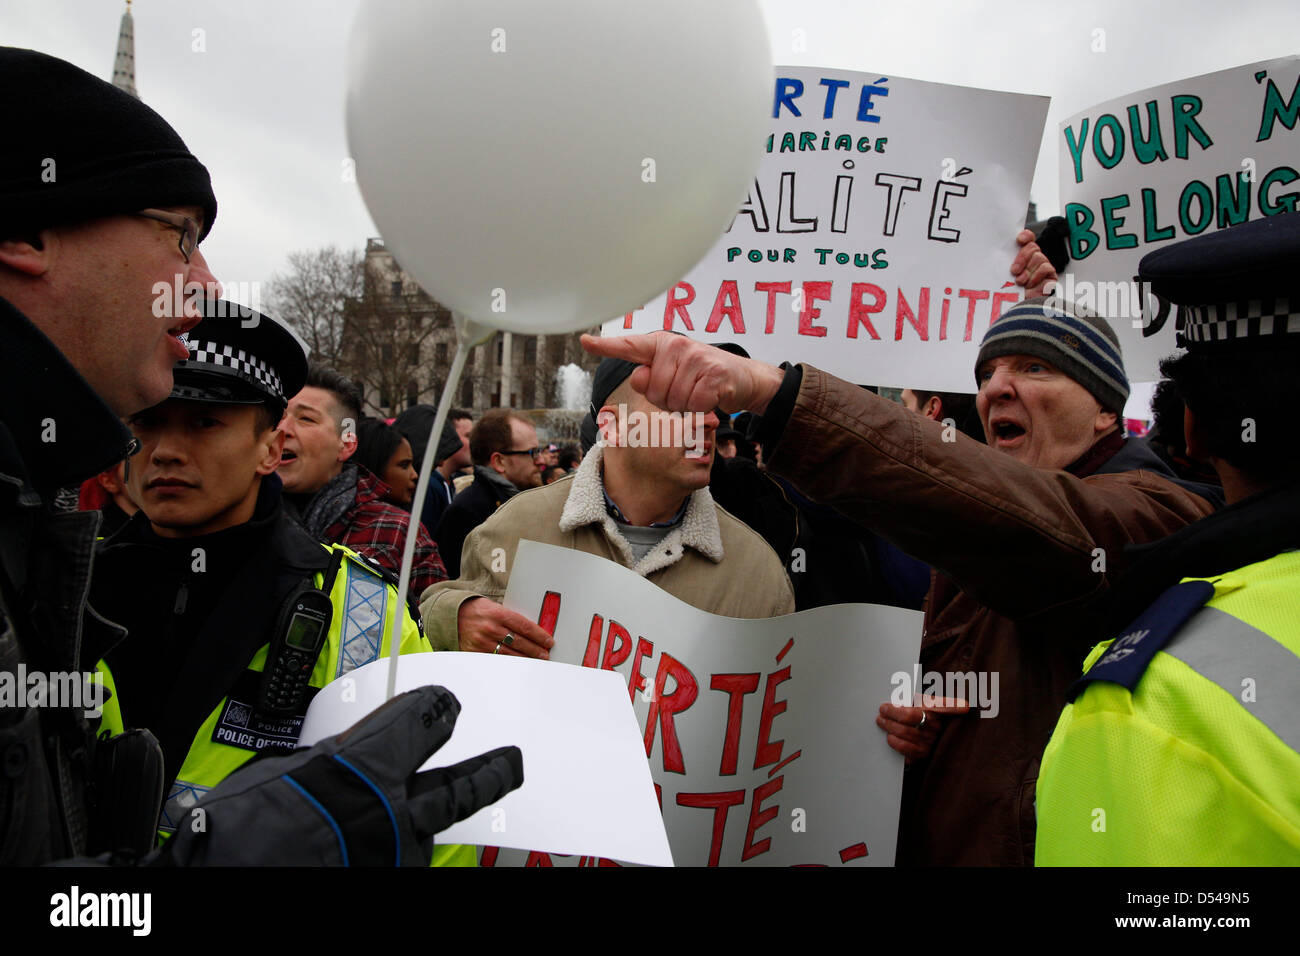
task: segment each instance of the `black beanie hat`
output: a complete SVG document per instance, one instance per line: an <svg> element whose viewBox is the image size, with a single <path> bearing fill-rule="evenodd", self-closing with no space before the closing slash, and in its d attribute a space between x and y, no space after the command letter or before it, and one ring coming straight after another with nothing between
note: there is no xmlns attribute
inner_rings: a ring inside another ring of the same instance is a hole
<svg viewBox="0 0 1300 956"><path fill-rule="evenodd" d="M199 206L205 212L200 240L210 231L218 210L207 170L188 150L179 135L160 115L136 98L68 62L31 50L0 46L0 112L10 133L0 151L0 238L16 238L35 230L156 207Z"/></svg>
<svg viewBox="0 0 1300 956"><path fill-rule="evenodd" d="M596 415L605 404L614 390L620 385L639 367L638 363L612 357L605 357L599 364L593 376L592 392L588 411L580 425L580 439L584 453L588 452L599 438L596 420Z"/></svg>

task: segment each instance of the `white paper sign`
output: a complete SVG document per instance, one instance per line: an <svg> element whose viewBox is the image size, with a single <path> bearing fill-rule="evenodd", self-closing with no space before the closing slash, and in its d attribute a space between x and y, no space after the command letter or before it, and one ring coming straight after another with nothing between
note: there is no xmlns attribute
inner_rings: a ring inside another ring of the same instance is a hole
<svg viewBox="0 0 1300 956"><path fill-rule="evenodd" d="M534 619L554 620L552 660L615 670L644 730L650 770L658 788L674 860L679 865L893 865L904 759L890 748L874 722L880 704L889 699L899 673L910 675L920 647L920 613L868 605L838 605L773 619L747 620L710 615L682 602L616 563L572 550L525 541L518 547L504 603ZM486 855L483 863L499 865L556 865L549 855L500 852Z"/></svg>
<svg viewBox="0 0 1300 956"><path fill-rule="evenodd" d="M1155 336L1143 337L1142 302L1152 305L1148 290L1139 290L1134 280L1142 256L1162 245L1268 215L1295 210L1300 199L1300 57L1294 56L1233 68L1137 92L1097 105L1062 122L1059 135L1061 197L1065 216L1071 227L1070 251L1072 262L1061 284L1061 294L1110 318L1119 336L1130 381L1158 380L1158 361L1175 351L1174 321L1170 318Z"/></svg>
<svg viewBox="0 0 1300 956"><path fill-rule="evenodd" d="M1048 105L1047 98L951 86L877 74L801 66L776 68L769 148L747 202L719 242L681 282L637 312L604 324L606 336L672 329L709 342L733 341L766 361L805 361L854 382L967 392L975 391L973 368L979 341L993 319L1021 297L1008 272L1017 249L1014 237L1023 228L1031 179Z"/></svg>
<svg viewBox="0 0 1300 956"><path fill-rule="evenodd" d="M523 756L524 784L503 798L441 833L437 842L547 849L559 853L617 857L646 865L673 865L634 716L623 685L616 675L518 657L451 652L403 655L399 660L398 693L428 684L444 685L456 695L462 707L452 736L422 769L451 765L505 745L519 746ZM384 701L389 661L381 658L323 687L310 704L299 739L305 746L344 730Z"/></svg>

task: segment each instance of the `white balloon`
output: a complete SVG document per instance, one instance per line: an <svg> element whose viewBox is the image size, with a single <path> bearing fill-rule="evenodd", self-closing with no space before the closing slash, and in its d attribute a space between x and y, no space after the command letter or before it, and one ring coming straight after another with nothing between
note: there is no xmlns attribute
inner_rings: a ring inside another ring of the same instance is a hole
<svg viewBox="0 0 1300 956"><path fill-rule="evenodd" d="M365 0L352 32L346 114L348 137L362 194L389 250L434 298L478 323L529 335L577 330L638 308L689 272L729 225L744 198L761 159L774 83L768 41L756 0L431 0Z"/></svg>

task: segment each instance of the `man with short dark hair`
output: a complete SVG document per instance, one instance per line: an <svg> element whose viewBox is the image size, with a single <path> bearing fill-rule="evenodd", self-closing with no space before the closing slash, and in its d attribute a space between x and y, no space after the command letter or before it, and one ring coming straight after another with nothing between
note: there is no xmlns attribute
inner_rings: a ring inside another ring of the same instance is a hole
<svg viewBox="0 0 1300 956"><path fill-rule="evenodd" d="M493 409L483 415L470 432L469 449L474 468L474 481L457 495L444 513L435 534L451 579L460 575L462 547L467 536L502 504L519 492L542 485L542 460L535 427L532 422L509 409Z"/></svg>
<svg viewBox="0 0 1300 956"><path fill-rule="evenodd" d="M546 486L512 496L466 537L458 579L438 584L423 597L422 614L434 649L522 655L547 659L554 640L535 622L501 605L519 540L530 539L599 556L623 565L682 601L709 612L731 617L766 618L794 612L792 587L779 558L758 534L714 503L707 486L714 457L715 415L683 416L654 407L626 382L634 365L609 358L599 365L593 377L591 409L583 423L583 433L601 435L574 473Z"/></svg>
<svg viewBox="0 0 1300 956"><path fill-rule="evenodd" d="M952 426L978 441L985 440L975 410L975 394L942 392L904 388L901 393L901 403L909 410L931 420L947 424L951 422Z"/></svg>
<svg viewBox="0 0 1300 956"><path fill-rule="evenodd" d="M305 386L289 401L281 425L286 437L279 472L288 500L309 532L322 542L343 544L374 562L397 578L400 574L404 543L411 517L410 513L384 500L390 489L380 478L351 459L357 450L357 424L360 419L360 391L354 383L333 369L313 364L308 371ZM414 613L418 613L418 599L424 589L448 577L438 547L422 524L416 520L417 541L408 596Z"/></svg>

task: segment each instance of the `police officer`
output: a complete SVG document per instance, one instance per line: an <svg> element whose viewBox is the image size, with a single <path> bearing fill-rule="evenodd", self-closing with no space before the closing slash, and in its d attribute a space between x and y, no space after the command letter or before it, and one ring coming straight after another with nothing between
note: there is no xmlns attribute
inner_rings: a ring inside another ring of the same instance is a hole
<svg viewBox="0 0 1300 956"><path fill-rule="evenodd" d="M387 653L394 617L402 618L401 652L431 650L385 573L342 545L320 545L283 509L277 474L285 434L277 428L288 396L299 392L308 373L305 353L295 338L274 320L231 303L214 302L205 321L189 337L189 358L176 364L171 396L127 421L142 448L129 462L128 488L142 511L100 547L91 605L128 629L129 638L104 651L100 667L114 695L105 708L104 729L118 734L127 726L149 726L161 744L167 793L160 829L166 835L186 826L192 808L221 781L259 753L289 753L295 748L306 710L317 688ZM471 848L444 846L435 851L435 862L474 862Z"/></svg>
<svg viewBox="0 0 1300 956"><path fill-rule="evenodd" d="M1229 507L1154 543L1133 550L1134 563L1112 595L1111 617L1129 624L1091 653L1045 753L1037 789L1038 865L1300 865L1300 549L1300 443L1295 428L1295 379L1300 367L1300 214L1287 212L1165 247L1143 258L1139 275L1161 299L1176 304L1180 343L1188 352L1161 364L1185 403L1188 452L1210 463L1221 478Z"/></svg>

